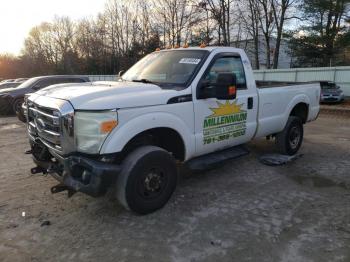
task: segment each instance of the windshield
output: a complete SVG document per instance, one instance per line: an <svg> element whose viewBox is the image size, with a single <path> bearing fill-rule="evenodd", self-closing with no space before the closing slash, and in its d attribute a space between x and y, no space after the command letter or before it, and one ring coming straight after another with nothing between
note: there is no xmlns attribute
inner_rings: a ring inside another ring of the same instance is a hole
<svg viewBox="0 0 350 262"><path fill-rule="evenodd" d="M321 88L324 89L336 89L338 88L335 83L321 83Z"/></svg>
<svg viewBox="0 0 350 262"><path fill-rule="evenodd" d="M29 87L30 86L38 80L38 78L34 77L35 78L30 78L30 79L25 81L18 86L17 85L16 89Z"/></svg>
<svg viewBox="0 0 350 262"><path fill-rule="evenodd" d="M203 50L173 50L169 51L165 51L152 53L143 58L133 66L123 75L122 80L130 81L153 82L160 85L171 85L182 86L184 87L194 74L202 61L203 61L209 51Z"/></svg>

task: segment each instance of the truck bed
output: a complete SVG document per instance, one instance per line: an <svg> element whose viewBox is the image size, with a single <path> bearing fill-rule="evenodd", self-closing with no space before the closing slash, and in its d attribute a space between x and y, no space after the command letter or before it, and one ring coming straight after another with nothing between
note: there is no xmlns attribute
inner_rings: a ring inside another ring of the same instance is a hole
<svg viewBox="0 0 350 262"><path fill-rule="evenodd" d="M256 137L262 137L280 132L284 127L289 116L293 106L297 103L295 100L309 104L309 111L306 122L315 119L319 110L319 106L320 84L313 82L304 83L269 81L257 81L259 102L258 109L258 129Z"/></svg>

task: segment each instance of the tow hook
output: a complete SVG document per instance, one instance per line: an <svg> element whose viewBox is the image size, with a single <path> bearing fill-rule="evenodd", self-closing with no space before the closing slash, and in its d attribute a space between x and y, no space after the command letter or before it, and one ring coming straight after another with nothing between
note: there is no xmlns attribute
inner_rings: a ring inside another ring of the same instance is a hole
<svg viewBox="0 0 350 262"><path fill-rule="evenodd" d="M52 164L48 167L47 172L47 173L52 174L53 173L57 173L59 170L60 169L56 166L58 165L54 165Z"/></svg>
<svg viewBox="0 0 350 262"><path fill-rule="evenodd" d="M58 185L51 187L51 193L53 194L65 191L67 190L68 192L68 198L72 197L77 191L74 190L63 184L58 184Z"/></svg>
<svg viewBox="0 0 350 262"><path fill-rule="evenodd" d="M47 170L41 167L37 166L38 167L31 168L31 174L36 174L40 173L47 174Z"/></svg>
<svg viewBox="0 0 350 262"><path fill-rule="evenodd" d="M25 154L32 154L33 152L31 149L26 151L25 150Z"/></svg>

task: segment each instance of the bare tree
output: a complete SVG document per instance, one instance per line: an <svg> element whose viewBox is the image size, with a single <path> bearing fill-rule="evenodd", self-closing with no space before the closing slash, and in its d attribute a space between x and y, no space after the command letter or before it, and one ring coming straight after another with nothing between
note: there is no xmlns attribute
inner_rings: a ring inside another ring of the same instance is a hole
<svg viewBox="0 0 350 262"><path fill-rule="evenodd" d="M209 7L213 17L217 22L219 27L218 30L218 43L221 44L228 46L230 45L231 39L230 35L231 33L230 22L231 16L230 18L232 0L207 0L208 7ZM222 36L222 42L221 39L221 34Z"/></svg>
<svg viewBox="0 0 350 262"><path fill-rule="evenodd" d="M74 47L74 42L73 44L74 38L75 26L73 22L71 21L69 17L56 17L51 25L51 34L53 39L56 46L57 53L60 57L58 58L60 59L62 68L61 69L63 72L72 71L73 56L75 52Z"/></svg>
<svg viewBox="0 0 350 262"><path fill-rule="evenodd" d="M154 3L155 14L154 14L156 22L162 25L161 30L162 30L163 40L164 46L173 46L180 45L184 42L192 28L194 21L198 21L196 15L197 5L193 1L187 0L154 0L153 5Z"/></svg>
<svg viewBox="0 0 350 262"><path fill-rule="evenodd" d="M258 18L260 22L260 25L261 31L264 37L265 43L266 68L270 69L271 65L271 46L270 42L272 33L275 27L275 22L273 14L272 4L270 1L272 0L257 0L259 6L257 10L258 10Z"/></svg>
<svg viewBox="0 0 350 262"><path fill-rule="evenodd" d="M290 11L293 6L297 3L297 0L270 0L271 2L271 6L276 26L277 31L276 34L276 43L273 56L273 68L277 68L278 66L280 49L284 28L286 21L294 18L296 17L292 14L287 15L288 11Z"/></svg>
<svg viewBox="0 0 350 262"><path fill-rule="evenodd" d="M259 56L260 46L260 22L259 18L260 14L259 7L259 3L255 0L248 0L247 2L241 3L239 4L239 8L242 14L243 26L246 33L246 41L248 46L248 41L252 41L253 43L253 49L254 49L253 53L254 59L253 63L254 63L256 69L260 69L260 60Z"/></svg>

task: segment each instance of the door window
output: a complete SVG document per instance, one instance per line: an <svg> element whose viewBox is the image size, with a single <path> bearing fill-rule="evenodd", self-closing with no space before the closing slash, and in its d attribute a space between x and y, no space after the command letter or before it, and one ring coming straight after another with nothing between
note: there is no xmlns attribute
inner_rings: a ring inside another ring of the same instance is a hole
<svg viewBox="0 0 350 262"><path fill-rule="evenodd" d="M47 87L51 85L57 84L57 83L56 79L50 78L46 79L41 80L34 85L33 88L35 90L39 90L43 88Z"/></svg>
<svg viewBox="0 0 350 262"><path fill-rule="evenodd" d="M233 57L222 57L215 60L215 61L210 68L206 75L204 79L210 83L211 84L217 83L216 82L219 73L230 73L235 74L237 82L237 89L246 89L246 81L244 69L242 62L240 58L235 56L236 57L231 56Z"/></svg>

